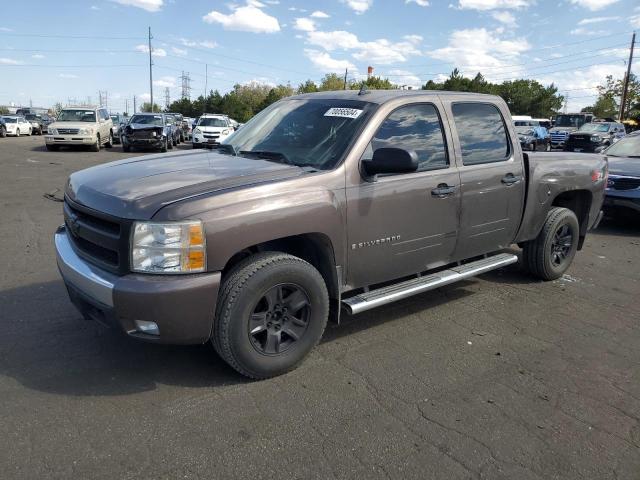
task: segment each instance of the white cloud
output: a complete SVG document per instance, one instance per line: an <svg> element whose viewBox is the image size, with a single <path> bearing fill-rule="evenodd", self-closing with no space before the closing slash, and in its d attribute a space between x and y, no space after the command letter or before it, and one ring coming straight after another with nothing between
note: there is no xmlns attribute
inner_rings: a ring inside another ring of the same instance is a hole
<svg viewBox="0 0 640 480"><path fill-rule="evenodd" d="M529 50L530 46L526 40L511 40L501 39L498 33L483 28L454 31L450 36L447 46L433 51L427 55L437 59L452 62L452 67L457 66L464 74L472 75L480 71L489 78L499 78L504 77L504 72L500 68L523 62L518 62L520 54ZM520 72L509 66L509 73L516 77Z"/></svg>
<svg viewBox="0 0 640 480"><path fill-rule="evenodd" d="M176 78L171 76L164 76L160 78L153 81L153 85L159 87L163 88L167 87L172 88L176 87Z"/></svg>
<svg viewBox="0 0 640 480"><path fill-rule="evenodd" d="M315 18L320 18L325 19L330 17L328 14L322 11L314 11L310 16L310 17Z"/></svg>
<svg viewBox="0 0 640 480"><path fill-rule="evenodd" d="M0 58L0 65L19 65L23 63L23 62L10 58L5 58Z"/></svg>
<svg viewBox="0 0 640 480"><path fill-rule="evenodd" d="M308 18L296 18L294 22L294 26L293 27L294 29L303 31L310 32L315 30L315 23L312 19Z"/></svg>
<svg viewBox="0 0 640 480"><path fill-rule="evenodd" d="M11 32L14 31L10 28L4 27L0 27L0 32Z"/></svg>
<svg viewBox="0 0 640 480"><path fill-rule="evenodd" d="M598 11L608 7L613 4L618 2L620 0L569 0L571 4L576 5L582 8L585 8L591 11Z"/></svg>
<svg viewBox="0 0 640 480"><path fill-rule="evenodd" d="M508 25L512 25L516 23L516 19L515 17L511 12L507 11L496 11L491 13L491 16L496 20L500 22Z"/></svg>
<svg viewBox="0 0 640 480"><path fill-rule="evenodd" d="M415 43L407 41L394 43L386 39L379 39L371 42L362 42L358 47L358 51L353 54L353 57L361 61L381 65L385 65L402 62L406 61L409 57L422 55L416 47Z"/></svg>
<svg viewBox="0 0 640 480"><path fill-rule="evenodd" d="M355 34L343 30L333 31L314 31L307 31L307 43L320 47L327 51L342 50L351 50L353 58L373 64L384 65L406 61L410 56L420 56L421 52L417 47L423 39L420 35L405 35L402 42L393 42L385 38L364 42L359 40Z"/></svg>
<svg viewBox="0 0 640 480"><path fill-rule="evenodd" d="M276 87L276 83L271 79L266 77L259 77L241 83L241 85L252 87L258 87L263 86L272 87L270 88Z"/></svg>
<svg viewBox="0 0 640 480"><path fill-rule="evenodd" d="M605 35L609 33L611 33L605 30L590 30L585 28L579 27L570 31L570 34L575 35L585 35L590 36L601 35Z"/></svg>
<svg viewBox="0 0 640 480"><path fill-rule="evenodd" d="M425 7L429 6L430 4L428 0L405 0L406 5L407 4L412 3L416 3L418 6Z"/></svg>
<svg viewBox="0 0 640 480"><path fill-rule="evenodd" d="M38 59L44 59L45 57L44 55L40 54L35 54L31 55L31 58Z"/></svg>
<svg viewBox="0 0 640 480"><path fill-rule="evenodd" d="M419 77L409 71L397 69L393 69L388 72L390 79L395 85L412 87L414 89L418 89L421 87L422 83Z"/></svg>
<svg viewBox="0 0 640 480"><path fill-rule="evenodd" d="M150 102L150 98L151 98L149 93L142 93L137 96L141 103L142 102ZM154 103L156 103L155 100Z"/></svg>
<svg viewBox="0 0 640 480"><path fill-rule="evenodd" d="M179 39L182 45L189 47L201 47L211 49L215 48L219 45L216 42L207 40L201 41L197 41L191 40L184 38Z"/></svg>
<svg viewBox="0 0 640 480"><path fill-rule="evenodd" d="M187 51L186 49L182 48L175 47L171 47L171 52L182 57L186 57L188 52Z"/></svg>
<svg viewBox="0 0 640 480"><path fill-rule="evenodd" d="M90 8L91 10L96 11L100 10L100 8L98 6L94 5L93 4Z"/></svg>
<svg viewBox="0 0 640 480"><path fill-rule="evenodd" d="M485 11L487 10L502 9L514 9L525 8L533 4L534 2L527 0L459 0L458 9L469 9Z"/></svg>
<svg viewBox="0 0 640 480"><path fill-rule="evenodd" d="M280 25L277 18L269 15L262 10L263 4L254 0L248 0L244 6L229 5L233 13L226 14L216 11L212 11L203 17L203 21L211 24L216 23L220 24L227 30L245 31L256 33L274 33L280 31Z"/></svg>
<svg viewBox="0 0 640 480"><path fill-rule="evenodd" d="M74 74L60 73L56 76L58 76L58 78L67 79L75 79L79 78L78 76Z"/></svg>
<svg viewBox="0 0 640 480"><path fill-rule="evenodd" d="M319 46L329 51L335 50L339 48L344 49L353 49L358 47L360 43L356 35L346 31L314 31L309 33L307 39L310 44Z"/></svg>
<svg viewBox="0 0 640 480"><path fill-rule="evenodd" d="M165 49L159 48L154 48L153 47L152 56L159 57L166 57L167 53ZM144 44L140 44L135 47L135 50L139 52L148 54L149 53L149 49L148 45Z"/></svg>
<svg viewBox="0 0 640 480"><path fill-rule="evenodd" d="M555 73L556 74L542 74L536 79L540 82L546 85L553 83L559 89L559 93L563 95L569 94L568 109L569 112L578 111L582 108L593 104L597 97L597 92L593 87L604 83L607 75L613 75L614 78L622 78L627 68L621 63L606 65L595 65L587 68Z"/></svg>
<svg viewBox="0 0 640 480"><path fill-rule="evenodd" d="M582 20L578 22L578 25L585 25L604 22L611 21L615 21L620 20L620 16L611 16L607 17L597 17L587 18Z"/></svg>
<svg viewBox="0 0 640 480"><path fill-rule="evenodd" d="M342 60L331 57L329 53L311 49L305 49L305 54L317 68L325 72L341 72L346 69L355 70L355 66L349 61L345 59Z"/></svg>
<svg viewBox="0 0 640 480"><path fill-rule="evenodd" d="M346 4L350 8L357 14L362 14L368 10L371 6L373 4L373 0L341 0L341 2Z"/></svg>
<svg viewBox="0 0 640 480"><path fill-rule="evenodd" d="M145 10L149 12L156 12L160 10L163 6L164 2L163 0L111 0L122 5L137 7Z"/></svg>
<svg viewBox="0 0 640 480"><path fill-rule="evenodd" d="M635 28L640 28L640 15L635 15L630 17L629 16L629 21L632 27ZM635 9L635 11L639 11L639 9Z"/></svg>

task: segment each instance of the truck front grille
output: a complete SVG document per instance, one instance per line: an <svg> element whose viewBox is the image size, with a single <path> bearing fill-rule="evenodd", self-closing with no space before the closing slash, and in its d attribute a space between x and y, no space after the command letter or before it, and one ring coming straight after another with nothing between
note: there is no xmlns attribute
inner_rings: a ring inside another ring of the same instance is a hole
<svg viewBox="0 0 640 480"><path fill-rule="evenodd" d="M567 140L566 143L568 147L585 148L593 148L595 144L591 142L591 137L583 135L570 135Z"/></svg>
<svg viewBox="0 0 640 480"><path fill-rule="evenodd" d="M552 143L553 142L564 142L566 141L568 136L568 132L552 132L550 135Z"/></svg>
<svg viewBox="0 0 640 480"><path fill-rule="evenodd" d="M66 228L75 250L84 259L106 270L116 274L123 274L127 272L129 267L128 263L129 237L131 221L120 219L98 212L72 201L65 197L64 206L64 218Z"/></svg>
<svg viewBox="0 0 640 480"><path fill-rule="evenodd" d="M79 129L63 128L58 128L57 130L59 135L76 135L79 133Z"/></svg>
<svg viewBox="0 0 640 480"><path fill-rule="evenodd" d="M615 190L631 190L635 189L640 188L640 178L630 177L620 177L609 175L608 188Z"/></svg>

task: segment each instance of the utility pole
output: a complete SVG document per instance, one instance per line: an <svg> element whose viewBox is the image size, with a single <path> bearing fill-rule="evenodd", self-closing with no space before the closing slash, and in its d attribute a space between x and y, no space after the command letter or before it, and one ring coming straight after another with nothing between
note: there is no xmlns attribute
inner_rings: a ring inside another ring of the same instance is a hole
<svg viewBox="0 0 640 480"><path fill-rule="evenodd" d="M129 113L128 108L128 98L125 98L125 111L122 113L127 113L127 114Z"/></svg>
<svg viewBox="0 0 640 480"><path fill-rule="evenodd" d="M347 82L348 70L346 67L345 71L344 80L344 90L347 90Z"/></svg>
<svg viewBox="0 0 640 480"><path fill-rule="evenodd" d="M148 39L149 61L149 74L150 90L151 112L155 111L154 110L153 89L153 81L152 68L153 64L152 57L152 51L151 40L152 38L150 26L149 25L148 32Z"/></svg>
<svg viewBox="0 0 640 480"><path fill-rule="evenodd" d="M133 99L133 113L135 114L137 111L136 101L136 97L134 94Z"/></svg>
<svg viewBox="0 0 640 480"><path fill-rule="evenodd" d="M565 113L566 115L567 111L569 98L569 93L567 92L565 92L565 105L564 103L563 113Z"/></svg>
<svg viewBox="0 0 640 480"><path fill-rule="evenodd" d="M629 60L628 60L626 76L625 76L623 89L619 112L619 121L622 122L624 118L625 112L625 105L627 100L628 90L629 80L630 82L631 68L633 59L635 40L636 35L634 31L632 38L630 49Z"/></svg>
<svg viewBox="0 0 640 480"><path fill-rule="evenodd" d="M167 110L170 104L170 91L169 87L165 87L165 105Z"/></svg>

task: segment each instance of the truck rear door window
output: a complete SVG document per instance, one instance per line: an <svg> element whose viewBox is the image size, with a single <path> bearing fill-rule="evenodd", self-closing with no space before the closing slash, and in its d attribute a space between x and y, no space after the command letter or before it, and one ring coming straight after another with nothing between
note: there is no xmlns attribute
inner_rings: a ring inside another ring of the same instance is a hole
<svg viewBox="0 0 640 480"><path fill-rule="evenodd" d="M387 117L378 130L364 154L362 159L371 159L375 150L385 147L401 148L409 151L413 150L417 153L419 162L418 171L424 171L445 168L449 165L440 119L435 107L430 104L417 104L398 108Z"/></svg>
<svg viewBox="0 0 640 480"><path fill-rule="evenodd" d="M506 130L502 116L499 111L494 105L479 103L456 103L451 106L462 153L463 165L471 165L498 162L507 160L511 154Z"/></svg>

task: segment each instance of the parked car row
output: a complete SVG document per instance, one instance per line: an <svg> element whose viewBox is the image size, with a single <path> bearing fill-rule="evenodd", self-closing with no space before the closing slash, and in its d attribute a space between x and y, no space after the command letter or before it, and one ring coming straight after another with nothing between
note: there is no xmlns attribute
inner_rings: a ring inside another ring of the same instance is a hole
<svg viewBox="0 0 640 480"><path fill-rule="evenodd" d="M0 125L0 137L12 136L31 135L33 130L31 123L22 115L6 115L1 117L2 119Z"/></svg>

